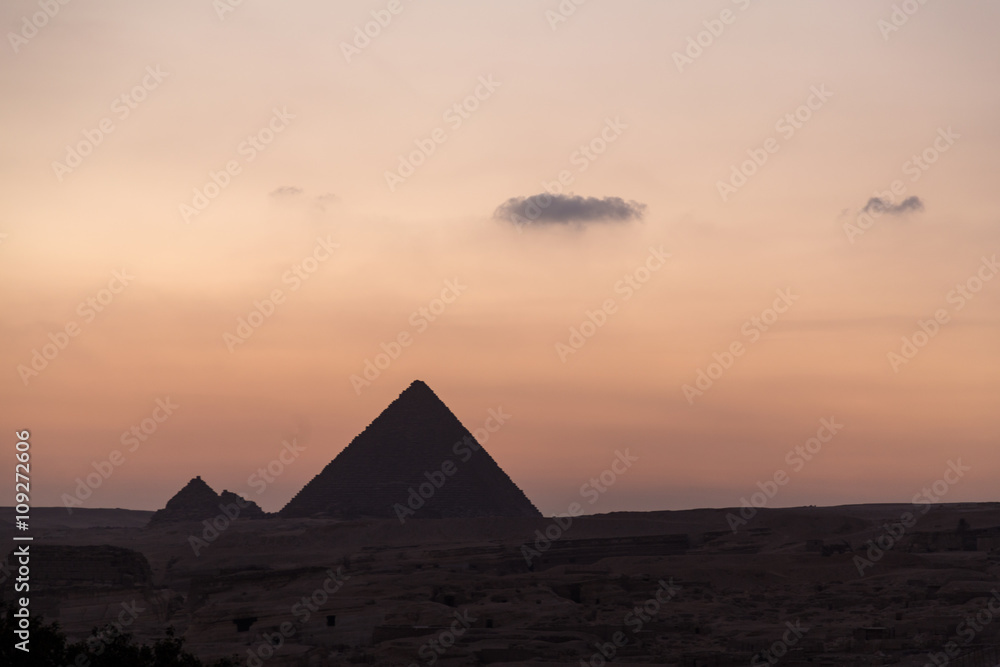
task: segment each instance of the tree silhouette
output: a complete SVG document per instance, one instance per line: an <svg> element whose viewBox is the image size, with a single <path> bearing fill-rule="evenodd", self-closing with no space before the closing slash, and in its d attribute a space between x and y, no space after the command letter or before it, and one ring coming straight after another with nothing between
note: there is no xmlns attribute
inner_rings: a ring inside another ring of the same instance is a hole
<svg viewBox="0 0 1000 667"><path fill-rule="evenodd" d="M25 653L14 646L20 640L14 631L19 628L19 619L14 616L15 608L9 605L4 614L0 615L0 664L15 667L57 667L61 665L84 665L91 667L206 667L197 657L183 649L184 639L175 635L173 628L166 628L166 637L155 642L152 646L136 644L132 633L122 633L110 625L93 629L89 638L69 645L57 623L44 624L38 616L28 618L28 629L30 633L30 652ZM238 660L226 658L214 662L208 667L236 667Z"/></svg>

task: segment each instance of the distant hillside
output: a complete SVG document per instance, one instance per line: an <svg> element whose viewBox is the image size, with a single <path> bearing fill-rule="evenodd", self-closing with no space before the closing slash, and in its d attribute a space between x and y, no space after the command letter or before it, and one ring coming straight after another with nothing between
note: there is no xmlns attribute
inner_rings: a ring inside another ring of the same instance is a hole
<svg viewBox="0 0 1000 667"><path fill-rule="evenodd" d="M51 530L61 528L75 529L98 528L141 528L147 524L153 512L140 510L93 508L95 509L73 508L72 515L63 507L32 507L29 515L30 533L38 529ZM0 532L6 535L14 532L15 511L13 507L0 507Z"/></svg>

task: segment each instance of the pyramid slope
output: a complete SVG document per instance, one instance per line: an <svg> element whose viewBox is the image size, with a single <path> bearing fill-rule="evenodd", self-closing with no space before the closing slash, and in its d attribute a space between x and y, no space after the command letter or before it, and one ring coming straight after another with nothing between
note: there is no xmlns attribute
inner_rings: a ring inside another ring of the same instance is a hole
<svg viewBox="0 0 1000 667"><path fill-rule="evenodd" d="M494 516L499 517L535 517L542 516L524 494L429 387L421 381L415 381L285 506L279 514L284 517L330 516L339 517L397 517L396 505L407 506L411 488L417 489L429 479L424 475L438 473L448 460L456 467L453 475L443 477L443 482L416 512L415 516L430 518ZM444 473L435 476L440 481Z"/></svg>

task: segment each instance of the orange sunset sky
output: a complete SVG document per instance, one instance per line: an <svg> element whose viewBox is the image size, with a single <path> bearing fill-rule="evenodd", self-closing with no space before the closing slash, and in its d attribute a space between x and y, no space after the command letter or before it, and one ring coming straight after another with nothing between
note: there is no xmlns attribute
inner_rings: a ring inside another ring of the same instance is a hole
<svg viewBox="0 0 1000 667"><path fill-rule="evenodd" d="M157 509L195 474L277 511L414 379L425 380L470 430L482 427L494 408L511 415L485 447L544 514L561 512L626 448L639 459L587 512L736 506L781 469L790 477L770 506L909 501L958 461L969 468L944 501L998 501L1000 405L1000 189L1000 50L997 2L762 1L459 0L76 2L15 0L0 8L3 145L0 154L0 394L2 431L12 453L16 430L31 429L33 504ZM563 194L519 223L495 213L505 202L544 193ZM250 484L293 437L305 449L263 488ZM823 418L844 425L803 464L793 452L816 435ZM112 472L87 494L80 481L101 468ZM629 220L602 215L618 205Z"/></svg>

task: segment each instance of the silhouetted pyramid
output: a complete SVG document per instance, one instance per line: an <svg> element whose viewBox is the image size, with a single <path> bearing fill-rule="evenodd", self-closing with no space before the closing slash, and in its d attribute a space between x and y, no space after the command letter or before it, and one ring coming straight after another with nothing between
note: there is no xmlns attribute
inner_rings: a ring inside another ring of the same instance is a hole
<svg viewBox="0 0 1000 667"><path fill-rule="evenodd" d="M216 511L219 500L218 494L205 482L198 476L189 481L183 488L168 501L164 510L170 512L195 511Z"/></svg>
<svg viewBox="0 0 1000 667"><path fill-rule="evenodd" d="M149 525L172 521L199 521L212 518L224 513L223 507L228 504L236 504L239 509L239 517L248 518L261 518L266 515L254 502L245 500L236 494L226 491L219 495L206 483L199 476L192 479L176 494L169 500L164 508L154 513L150 520Z"/></svg>
<svg viewBox="0 0 1000 667"><path fill-rule="evenodd" d="M428 483L427 473L444 483L434 487L429 499L414 500L414 504L426 503L409 516L426 517L460 517L477 516L534 517L542 516L524 494L473 437L449 409L424 382L415 381L288 503L279 514L284 517L300 517L321 515L339 517L397 517L397 506L406 508L413 488L418 494L421 484ZM441 472L447 460L454 466L454 473L448 476Z"/></svg>
<svg viewBox="0 0 1000 667"><path fill-rule="evenodd" d="M240 508L240 512L239 516L243 518L265 518L266 514L255 502L247 500L235 493L224 489L219 496L220 503L224 505L230 505L235 504Z"/></svg>

